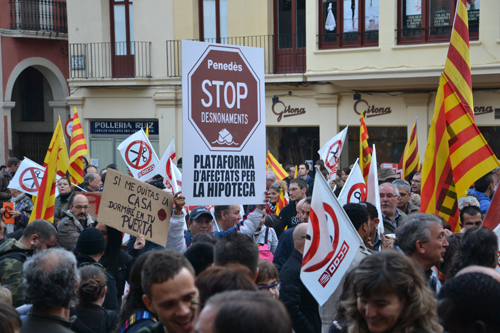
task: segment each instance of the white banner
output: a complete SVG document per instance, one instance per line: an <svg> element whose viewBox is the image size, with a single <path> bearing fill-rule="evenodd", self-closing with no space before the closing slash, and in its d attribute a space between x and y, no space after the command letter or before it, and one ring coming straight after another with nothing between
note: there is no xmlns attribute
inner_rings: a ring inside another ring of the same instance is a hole
<svg viewBox="0 0 500 333"><path fill-rule="evenodd" d="M266 149L265 116L264 57L264 49L186 41L182 40L183 148L183 193L190 205L226 205L263 203L265 194L265 169Z"/></svg>
<svg viewBox="0 0 500 333"><path fill-rule="evenodd" d="M38 196L38 191L40 186L45 172L45 168L33 161L26 157L24 157L17 170L13 178L9 183L8 188L12 188L33 196ZM56 189L55 196L57 197L59 193L57 186ZM61 178L60 176L56 175L57 180Z"/></svg>
<svg viewBox="0 0 500 333"><path fill-rule="evenodd" d="M351 203L356 203L365 202L367 197L367 187L364 180L362 173L359 166L359 159L357 159L338 197L338 200L342 207L346 204Z"/></svg>
<svg viewBox="0 0 500 333"><path fill-rule="evenodd" d="M348 125L347 127L327 142L318 152L321 158L324 162L325 166L329 173L328 182L329 183L336 179L339 161L340 161L340 157L345 140L348 128Z"/></svg>
<svg viewBox="0 0 500 333"><path fill-rule="evenodd" d="M377 208L379 221L378 228L379 233L384 235L384 228L381 207L378 178L377 161L375 145L373 145L372 157L368 176L367 189L367 197L366 201L372 204Z"/></svg>
<svg viewBox="0 0 500 333"><path fill-rule="evenodd" d="M315 181L312 198L310 215L300 277L302 281L317 301L321 307L336 289L348 269L360 246L364 247L362 240L327 184L323 177L315 177Z"/></svg>
<svg viewBox="0 0 500 333"><path fill-rule="evenodd" d="M182 175L180 171L171 159L170 162L170 173L172 177L172 193L174 194L180 191L182 191Z"/></svg>
<svg viewBox="0 0 500 333"><path fill-rule="evenodd" d="M175 166L177 165L177 161L175 149L175 139L173 136L171 141L164 153L157 166L154 173L159 174L164 178L163 182L167 189L172 189L172 174L171 172L170 159Z"/></svg>
<svg viewBox="0 0 500 333"><path fill-rule="evenodd" d="M500 223L494 230L495 233L497 237L499 244L499 250L500 248ZM495 268L499 273L500 271L500 250L499 252L499 259L497 260L497 264Z"/></svg>
<svg viewBox="0 0 500 333"><path fill-rule="evenodd" d="M155 175L155 169L158 164L158 158L152 147L152 146L143 129L141 129L130 136L120 144L117 148L120 152L124 161L132 173L133 177L138 180L145 181L151 178Z"/></svg>

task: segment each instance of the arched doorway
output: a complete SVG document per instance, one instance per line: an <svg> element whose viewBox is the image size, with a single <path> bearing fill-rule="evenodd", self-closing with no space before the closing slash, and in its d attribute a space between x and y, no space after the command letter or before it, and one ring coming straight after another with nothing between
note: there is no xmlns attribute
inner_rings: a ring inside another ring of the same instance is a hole
<svg viewBox="0 0 500 333"><path fill-rule="evenodd" d="M20 158L27 157L38 163L42 164L56 124L60 115L63 126L67 119L68 111L65 100L70 93L65 79L58 67L46 59L42 58L30 58L22 61L13 70L6 85L5 102L9 102L12 106L8 118L10 156L14 156Z"/></svg>

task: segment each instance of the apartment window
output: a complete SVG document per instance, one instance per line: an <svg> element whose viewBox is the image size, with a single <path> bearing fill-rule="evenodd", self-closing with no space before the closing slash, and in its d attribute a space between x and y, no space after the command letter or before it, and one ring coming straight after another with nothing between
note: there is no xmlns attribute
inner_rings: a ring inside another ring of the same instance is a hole
<svg viewBox="0 0 500 333"><path fill-rule="evenodd" d="M213 43L227 43L228 31L228 0L199 0L199 9L200 33L199 31L200 40Z"/></svg>
<svg viewBox="0 0 500 333"><path fill-rule="evenodd" d="M435 42L445 42L449 41L452 29L456 6L459 0L398 0L398 28L397 32L398 44L409 44ZM470 40L478 40L479 32L479 18L480 0L467 0L469 35Z"/></svg>
<svg viewBox="0 0 500 333"><path fill-rule="evenodd" d="M378 45L379 15L379 0L319 0L319 49L346 47L374 46Z"/></svg>

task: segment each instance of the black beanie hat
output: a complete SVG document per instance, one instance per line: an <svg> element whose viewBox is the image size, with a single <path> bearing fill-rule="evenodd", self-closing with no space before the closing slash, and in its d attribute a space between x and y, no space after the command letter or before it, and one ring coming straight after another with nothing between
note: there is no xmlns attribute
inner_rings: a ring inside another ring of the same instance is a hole
<svg viewBox="0 0 500 333"><path fill-rule="evenodd" d="M93 227L88 228L84 229L78 238L75 249L78 252L85 255L92 255L104 252L106 247L105 240L104 236L101 231Z"/></svg>

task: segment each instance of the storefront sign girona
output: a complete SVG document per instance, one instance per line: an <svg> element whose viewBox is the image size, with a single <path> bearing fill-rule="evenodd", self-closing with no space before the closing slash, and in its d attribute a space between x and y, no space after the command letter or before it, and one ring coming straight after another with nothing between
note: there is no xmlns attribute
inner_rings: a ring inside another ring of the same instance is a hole
<svg viewBox="0 0 500 333"><path fill-rule="evenodd" d="M368 117L372 117L384 115L392 113L391 107L378 107L374 105L369 105L367 101L363 100L359 100L354 103L354 111L356 114L361 115L361 112L365 112L365 117L370 118Z"/></svg>
<svg viewBox="0 0 500 333"><path fill-rule="evenodd" d="M476 116L485 114L492 113L494 109L493 108L492 106L477 106L475 107L474 108L474 115Z"/></svg>
<svg viewBox="0 0 500 333"><path fill-rule="evenodd" d="M280 122L283 116L284 117L289 117L299 115L307 113L306 112L305 108L292 108L289 104L288 106L283 103L284 102L279 101L278 103L274 103L272 107L272 110L274 114L278 116L277 121Z"/></svg>

